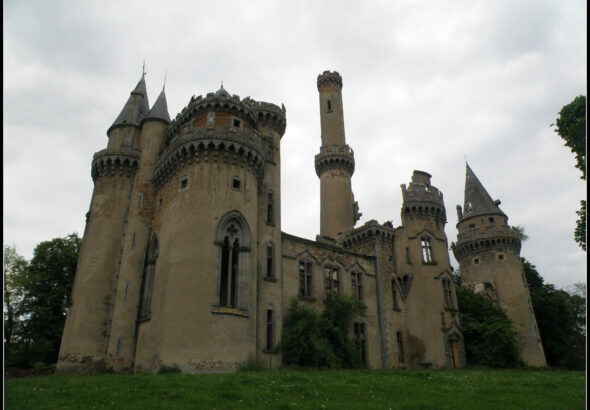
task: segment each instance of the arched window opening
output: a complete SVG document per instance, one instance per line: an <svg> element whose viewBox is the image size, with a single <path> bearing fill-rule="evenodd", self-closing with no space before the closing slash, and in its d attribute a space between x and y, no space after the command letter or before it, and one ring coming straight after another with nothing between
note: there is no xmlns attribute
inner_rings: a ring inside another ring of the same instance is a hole
<svg viewBox="0 0 590 410"><path fill-rule="evenodd" d="M274 313L271 305L267 310L267 321L266 325L267 329L266 336L266 351L270 353L274 349Z"/></svg>
<svg viewBox="0 0 590 410"><path fill-rule="evenodd" d="M151 305L153 289L155 269L159 250L159 245L157 237L154 237L150 244L146 257L146 261L144 265L144 269L142 281L142 288L140 304L140 315L139 317L140 321L146 321L150 319L151 315Z"/></svg>
<svg viewBox="0 0 590 410"><path fill-rule="evenodd" d="M452 283L451 279L447 278L443 278L442 282L443 286L444 299L445 307L450 309L454 309L454 304L452 292Z"/></svg>

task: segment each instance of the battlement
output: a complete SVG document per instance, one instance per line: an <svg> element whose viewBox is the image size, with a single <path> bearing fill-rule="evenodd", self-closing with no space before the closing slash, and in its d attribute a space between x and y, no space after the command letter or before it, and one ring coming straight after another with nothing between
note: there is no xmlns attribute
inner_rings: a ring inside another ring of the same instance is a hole
<svg viewBox="0 0 590 410"><path fill-rule="evenodd" d="M520 252L521 244L520 236L517 230L508 226L489 226L482 230L476 227L467 230L463 232L458 233L457 239L457 243L452 243L451 247L455 256L459 261L464 258L471 256L483 251L490 250L511 250L518 254Z"/></svg>
<svg viewBox="0 0 590 410"><path fill-rule="evenodd" d="M259 122L267 121L276 125L281 136L284 134L286 127L286 110L283 104L279 107L272 103L254 100L249 97L245 97L242 102L249 105L254 112Z"/></svg>
<svg viewBox="0 0 590 410"><path fill-rule="evenodd" d="M114 175L117 173L122 176L124 172L129 177L139 165L140 151L132 148L122 148L107 148L99 151L94 154L91 169L91 175L94 181L99 177L106 175Z"/></svg>
<svg viewBox="0 0 590 410"><path fill-rule="evenodd" d="M341 145L333 145L331 146L324 146L320 147L320 153L315 156L315 162L316 174L319 176L329 169L342 169L347 171L352 176L355 168L354 151L347 145L339 146Z"/></svg>
<svg viewBox="0 0 590 410"><path fill-rule="evenodd" d="M344 248L347 249L353 248L361 244L374 241L379 238L386 240L390 240L393 238L395 230L391 222L386 222L381 225L375 220L368 221L360 227L355 229L346 235L346 236L341 242Z"/></svg>
<svg viewBox="0 0 590 410"><path fill-rule="evenodd" d="M318 75L317 81L317 85L318 91L324 84L334 84L338 85L341 90L343 85L343 84L341 75L336 71L331 72L326 70L321 74Z"/></svg>

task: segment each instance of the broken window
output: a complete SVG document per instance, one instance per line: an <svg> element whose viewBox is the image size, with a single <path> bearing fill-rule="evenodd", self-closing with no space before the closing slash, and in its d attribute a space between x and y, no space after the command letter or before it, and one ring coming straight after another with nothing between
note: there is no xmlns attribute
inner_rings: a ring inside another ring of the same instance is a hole
<svg viewBox="0 0 590 410"><path fill-rule="evenodd" d="M421 240L421 245L423 261L425 263L432 263L433 261L432 245L429 237L422 237Z"/></svg>
<svg viewBox="0 0 590 410"><path fill-rule="evenodd" d="M363 365L367 366L367 346L366 327L365 323L359 322L354 322L354 334L355 344L358 351L359 352L359 356Z"/></svg>
<svg viewBox="0 0 590 410"><path fill-rule="evenodd" d="M325 295L332 293L336 294L340 293L339 287L340 281L339 276L339 272L338 268L331 266L324 266L324 285Z"/></svg>
<svg viewBox="0 0 590 410"><path fill-rule="evenodd" d="M309 298L312 294L311 290L312 286L312 266L311 262L307 261L299 261L299 297Z"/></svg>
<svg viewBox="0 0 590 410"><path fill-rule="evenodd" d="M362 288L363 287L362 280L362 274L359 272L352 271L351 274L352 296L360 301L364 300L363 299L363 295Z"/></svg>

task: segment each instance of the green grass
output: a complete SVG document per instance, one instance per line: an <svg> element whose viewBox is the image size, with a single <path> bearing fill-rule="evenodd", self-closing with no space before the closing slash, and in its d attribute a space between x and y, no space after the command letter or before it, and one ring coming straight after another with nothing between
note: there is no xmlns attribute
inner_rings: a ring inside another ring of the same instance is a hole
<svg viewBox="0 0 590 410"><path fill-rule="evenodd" d="M513 409L585 409L585 372L553 370L506 370L468 369L464 370L380 371L318 371L274 370L228 374L191 375L181 374L149 374L127 375L108 374L89 376L56 375L5 379L5 409L14 409L242 409L246 408L297 409L301 408L320 409Z"/></svg>

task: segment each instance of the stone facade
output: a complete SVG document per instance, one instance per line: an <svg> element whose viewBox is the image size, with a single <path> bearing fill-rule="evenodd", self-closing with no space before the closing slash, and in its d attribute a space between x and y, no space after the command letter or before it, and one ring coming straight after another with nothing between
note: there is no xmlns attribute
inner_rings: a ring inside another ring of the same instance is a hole
<svg viewBox="0 0 590 410"><path fill-rule="evenodd" d="M322 142L314 164L320 183L321 202L319 235L313 241L281 232L280 142L286 128L286 107L229 94L225 89L193 98L173 120L169 119L164 90L150 110L143 76L107 133L108 147L95 155L91 166L94 188L57 367L58 372L84 372L107 366L117 371L155 372L162 366L177 366L185 372L229 371L253 354L273 368L282 365L280 343L284 313L295 297L321 311L328 291L359 297L367 307L366 317L358 318L350 334L355 338L368 368L426 368L461 367L466 363L445 231L446 213L442 193L432 185L429 173L415 170L408 186L402 185L401 227L372 220L355 229L360 213L352 191L351 178L355 168L354 153L345 140L341 75L327 71L318 76ZM496 267L480 274L493 285L499 299L511 311L511 299L527 296L526 289L509 294L518 278L511 273L499 277ZM472 257L469 221L459 223L460 238L455 250L460 262ZM484 226L481 235L502 237L507 248L518 246L509 228L500 224L493 231ZM515 247L502 263L517 269L518 253ZM461 262L466 275L478 276ZM521 308L514 310L513 317L520 317Z"/></svg>

